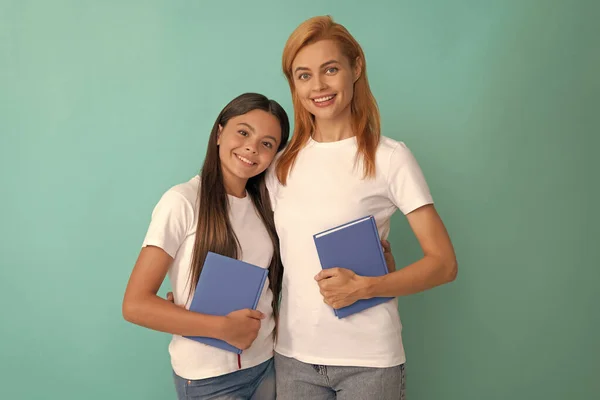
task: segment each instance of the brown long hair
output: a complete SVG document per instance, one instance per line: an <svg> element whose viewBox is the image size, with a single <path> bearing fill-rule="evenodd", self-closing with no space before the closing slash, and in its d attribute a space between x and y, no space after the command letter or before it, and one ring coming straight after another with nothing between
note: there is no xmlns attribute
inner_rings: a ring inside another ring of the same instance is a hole
<svg viewBox="0 0 600 400"><path fill-rule="evenodd" d="M217 140L220 125L224 127L230 119L258 109L272 114L278 119L281 129L281 140L278 151L284 148L287 143L289 135L289 121L286 112L277 102L257 93L246 93L237 97L227 104L216 119L211 132L204 162L201 172L201 180L198 196L198 218L190 274L190 297L197 284L206 256L209 251L237 259L239 255L239 242L229 220L229 204L224 184ZM269 267L269 286L273 293L273 312L276 320L278 316L278 302L281 291L283 268L280 255L279 240L276 232L271 204L265 181L266 171L249 179L245 187L270 237L273 247L273 255Z"/></svg>
<svg viewBox="0 0 600 400"><path fill-rule="evenodd" d="M292 64L299 51L307 45L323 40L333 40L339 45L342 52L348 59L352 67L355 67L357 58L362 62L362 73L354 85L354 94L351 104L352 127L357 139L358 147L357 158L362 158L365 178L375 176L375 156L380 136L380 118L378 106L368 84L365 55L360 45L343 25L334 22L330 16L318 16L307 20L298 26L289 37L284 48L282 60L282 67L291 91L294 109L294 132L290 143L281 156L276 167L277 175L280 182L285 185L289 173L299 152L307 142L315 127L314 116L304 108L296 92L292 70Z"/></svg>

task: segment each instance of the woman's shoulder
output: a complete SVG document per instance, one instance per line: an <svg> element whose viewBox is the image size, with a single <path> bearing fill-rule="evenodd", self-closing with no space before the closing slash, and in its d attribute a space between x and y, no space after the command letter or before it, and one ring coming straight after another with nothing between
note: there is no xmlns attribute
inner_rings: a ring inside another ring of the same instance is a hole
<svg viewBox="0 0 600 400"><path fill-rule="evenodd" d="M412 154L409 148L405 142L400 140L393 139L385 136L381 136L377 150L377 159L384 162L393 162L394 160L399 161L412 158Z"/></svg>
<svg viewBox="0 0 600 400"><path fill-rule="evenodd" d="M408 149L407 145L403 141L390 138L382 135L379 142L378 151L383 152L391 153L406 150Z"/></svg>

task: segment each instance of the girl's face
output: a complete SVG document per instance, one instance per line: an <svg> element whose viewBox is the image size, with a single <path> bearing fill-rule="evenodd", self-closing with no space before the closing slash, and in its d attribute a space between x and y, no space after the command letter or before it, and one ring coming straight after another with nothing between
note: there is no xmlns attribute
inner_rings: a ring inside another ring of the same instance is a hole
<svg viewBox="0 0 600 400"><path fill-rule="evenodd" d="M220 126L217 141L219 148L219 156L225 180L233 180L245 184L248 179L265 171L274 159L281 141L281 128L278 119L273 115L262 110L255 110L232 118L224 126Z"/></svg>
<svg viewBox="0 0 600 400"><path fill-rule="evenodd" d="M292 64L292 70L296 93L305 109L314 115L316 119L328 120L335 119L348 112L354 93L354 84L360 75L361 67L358 59L353 69L347 57L343 55L337 43L331 40L322 40L306 46L299 51Z"/></svg>

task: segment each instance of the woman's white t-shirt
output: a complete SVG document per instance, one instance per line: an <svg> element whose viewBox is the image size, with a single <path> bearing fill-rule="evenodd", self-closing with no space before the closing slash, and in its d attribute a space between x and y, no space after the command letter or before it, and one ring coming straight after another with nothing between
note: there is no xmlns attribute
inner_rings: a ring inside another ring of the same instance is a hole
<svg viewBox="0 0 600 400"><path fill-rule="evenodd" d="M189 181L170 188L161 198L152 213L152 218L142 246L158 246L175 259L168 272L175 303L179 305L184 304L188 310L192 299L188 301L189 285L189 276L197 222L197 196L201 177L196 176ZM172 368L177 375L186 379L202 379L222 375L238 370L237 355L178 335L173 335L169 346ZM242 198L228 196L230 208L229 218L240 245L240 260L268 269L273 253L272 242L265 227L256 210L249 195ZM273 357L273 332L275 324L272 312L272 301L273 295L267 278L257 309L265 314L258 336L250 348L244 351L241 356L242 369L253 367Z"/></svg>
<svg viewBox="0 0 600 400"><path fill-rule="evenodd" d="M376 175L374 179L363 179L362 162L355 163L358 148L356 138L324 143L311 140L300 152L284 186L279 183L274 174L275 163L269 170L267 181L273 206L276 226L279 237L284 270L278 339L275 350L285 356L295 358L305 363L329 365L375 367L389 367L405 363L397 299L390 301L343 319L338 319L331 308L325 304L314 277L321 269L313 238L313 234L368 215L374 215L381 239L387 238L392 214L399 208L405 215L422 206L433 202L429 189L418 163L404 143L383 136L376 152Z"/></svg>

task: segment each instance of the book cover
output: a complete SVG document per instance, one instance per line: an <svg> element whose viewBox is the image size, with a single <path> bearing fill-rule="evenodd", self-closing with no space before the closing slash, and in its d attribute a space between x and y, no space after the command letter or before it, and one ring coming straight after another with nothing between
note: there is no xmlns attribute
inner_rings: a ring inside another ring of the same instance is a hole
<svg viewBox="0 0 600 400"><path fill-rule="evenodd" d="M225 316L234 311L245 309L256 309L261 294L268 275L268 270L242 261L208 251L203 267L189 310L200 313L221 316ZM200 336L184 336L187 338L237 354L241 354L242 350L222 340Z"/></svg>
<svg viewBox="0 0 600 400"><path fill-rule="evenodd" d="M338 267L348 269L361 276L384 276L388 271L374 217L367 216L313 235L320 262L323 269ZM338 318L344 318L356 313L394 299L390 297L376 297L374 298L360 300L348 306L333 311Z"/></svg>

